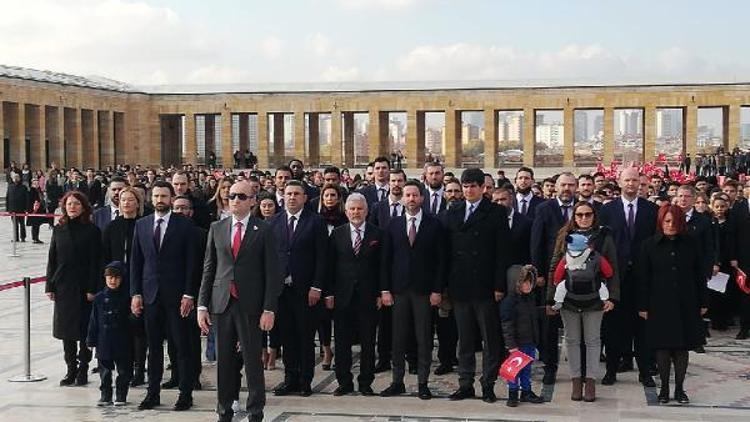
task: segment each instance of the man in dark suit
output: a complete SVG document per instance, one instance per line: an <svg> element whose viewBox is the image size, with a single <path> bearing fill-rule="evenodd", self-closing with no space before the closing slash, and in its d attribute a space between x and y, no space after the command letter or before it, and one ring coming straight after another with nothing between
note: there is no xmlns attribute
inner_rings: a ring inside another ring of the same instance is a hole
<svg viewBox="0 0 750 422"><path fill-rule="evenodd" d="M95 210L93 214L93 220L95 225L103 232L112 220L119 216L119 193L124 187L128 186L126 180L119 176L114 176L111 180L107 190L107 194L109 198L110 203Z"/></svg>
<svg viewBox="0 0 750 422"><path fill-rule="evenodd" d="M310 395L315 363L314 348L314 337L318 324L319 302L326 275L326 258L328 235L327 226L322 217L304 208L306 197L302 183L291 179L286 185L284 193L285 210L274 217L270 223L276 241L280 267L284 280L284 285L279 301L279 328L282 336L283 358L285 378L274 390L275 395L282 396L297 392L306 397Z"/></svg>
<svg viewBox="0 0 750 422"><path fill-rule="evenodd" d="M274 177L275 194L278 207L277 208L279 214L285 209L285 205L284 192L287 182L292 179L292 173L291 169L287 166L281 166L276 169Z"/></svg>
<svg viewBox="0 0 750 422"><path fill-rule="evenodd" d="M104 198L102 185L100 181L96 179L96 174L93 168L88 168L86 171L86 185L87 195L92 208L97 208L101 207L104 203Z"/></svg>
<svg viewBox="0 0 750 422"><path fill-rule="evenodd" d="M389 191L389 187L388 183L389 177L390 163L389 159L384 156L380 156L375 159L373 163L373 183L361 189L359 192L364 195L368 202L368 206L371 210L373 204L387 198Z"/></svg>
<svg viewBox="0 0 750 422"><path fill-rule="evenodd" d="M22 183L20 174L15 172L10 175L11 180L8 186L6 196L6 211L13 213L26 213L29 209L29 189ZM25 242L26 234L26 219L21 215L11 219L13 227L14 241L16 242L20 241Z"/></svg>
<svg viewBox="0 0 750 422"><path fill-rule="evenodd" d="M310 199L318 197L320 194L320 190L316 187L307 183L304 179L305 174L304 169L304 163L300 159L294 158L289 161L288 165L292 172L292 179L300 181L303 185L305 190L305 195Z"/></svg>
<svg viewBox="0 0 750 422"><path fill-rule="evenodd" d="M167 333L173 338L177 351L177 362L181 376L179 398L172 409L177 410L187 410L192 406L193 370L190 364L190 345L188 340L189 324L187 318L194 306L194 299L197 293L197 286L193 283L197 248L194 236L194 225L188 218L171 213L171 202L175 192L168 182L157 181L152 189L152 200L156 213L136 221L130 267L131 279L132 312L137 316L143 312L149 349L148 362L148 389L146 397L139 405L139 409L151 409L160 404L160 385L163 373L163 343Z"/></svg>
<svg viewBox="0 0 750 422"><path fill-rule="evenodd" d="M685 212L688 234L695 239L701 250L700 255L703 259L702 266L704 275L707 280L714 274L715 255L715 234L711 223L711 219L702 214L695 212L694 205L697 194L695 188L690 185L683 185L678 189L676 204ZM717 265L716 272L720 271Z"/></svg>
<svg viewBox="0 0 750 422"><path fill-rule="evenodd" d="M484 174L481 169L471 168L463 171L461 182L465 201L449 208L443 216L443 223L447 231L449 247L447 291L454 303L454 311L458 327L459 345L459 389L451 395L451 400L460 400L474 396L475 352L477 338L481 336L483 344L483 365L481 382L484 402L496 402L494 387L503 348L497 303L506 291L507 252L509 232L506 209L482 197Z"/></svg>
<svg viewBox="0 0 750 422"><path fill-rule="evenodd" d="M629 168L622 171L619 183L621 190L621 197L602 206L600 217L600 224L610 227L616 245L619 275L621 282L621 300L612 311L605 313L603 320L603 339L607 357L605 377L601 380L603 385L612 385L617 381L616 376L618 369L622 366L632 368L632 353L634 341L638 359L639 377L644 386L653 387L655 384L649 372L653 361L650 350L643 342L644 324L637 316L635 300L635 287L638 283L637 268L641 242L654 234L656 229L657 209L656 205L638 196L640 177L637 169Z"/></svg>
<svg viewBox="0 0 750 422"><path fill-rule="evenodd" d="M423 202L422 187L417 181L411 180L405 184L403 198L407 212L402 216L391 220L385 232L381 272L382 305L393 307L392 317L396 322L393 332L393 369L391 385L381 392L381 396L392 396L405 393L404 379L405 371L405 356L410 337L413 335L416 341L416 349L418 373L418 397L423 400L430 399L432 395L428 387L428 381L432 356L432 313L431 306L439 306L444 285L444 269L446 253L445 236L440 221L430 214L423 212L421 207Z"/></svg>
<svg viewBox="0 0 750 422"><path fill-rule="evenodd" d="M504 187L496 188L493 193L493 203L504 206L508 212L508 221L510 229L510 237L511 247L507 249L509 253L508 262L509 265L525 265L530 263L530 241L532 222L528 217L517 212L514 200L515 197L509 184Z"/></svg>
<svg viewBox="0 0 750 422"><path fill-rule="evenodd" d="M593 176L586 174L581 174L578 178L578 188L577 192L578 196L578 201L588 202L593 207L595 211L599 212L602 204L599 202L594 200L593 196L595 189L595 185Z"/></svg>
<svg viewBox="0 0 750 422"><path fill-rule="evenodd" d="M731 241L733 241L736 258L731 261L731 265L736 268L743 270L746 274L750 272L750 183L744 189L744 194L745 198L737 201L731 211L731 218L733 218L736 229L735 231L736 235ZM750 295L742 294L740 298L739 309L740 307L740 329L735 339L744 340L750 337Z"/></svg>
<svg viewBox="0 0 750 422"><path fill-rule="evenodd" d="M182 171L178 171L172 177L171 182L176 196L182 196L182 195L190 197L193 205L195 224L205 229L208 229L211 222L209 211L205 201L190 190L190 182L188 173Z"/></svg>
<svg viewBox="0 0 750 422"><path fill-rule="evenodd" d="M535 215L536 207L545 201L543 199L532 194L532 187L534 184L534 171L529 167L522 167L517 170L515 181L516 201L516 210L519 214L524 215L533 221Z"/></svg>
<svg viewBox="0 0 750 422"><path fill-rule="evenodd" d="M424 170L425 187L424 198L422 205L423 212L433 215L437 215L447 208L447 202L444 197L444 192L443 181L444 173L443 166L438 163L432 162L426 164Z"/></svg>
<svg viewBox="0 0 750 422"><path fill-rule="evenodd" d="M265 402L265 389L263 368L261 361L262 339L261 330L270 331L274 325L278 299L282 286L275 239L269 227L265 222L250 216L252 191L249 183L241 180L230 187L229 206L233 217L212 223L209 231L198 303L197 319L202 331L207 333L212 323L216 334L217 352L218 397L217 412L221 421L231 421L233 416L232 403L239 393L239 388L235 349L238 339L241 349L245 370L248 394L246 408L250 421L262 421Z"/></svg>
<svg viewBox="0 0 750 422"><path fill-rule="evenodd" d="M333 316L336 335L335 349L336 369L336 378L339 385L334 392L334 396L346 395L353 391L352 360L351 349L356 332L361 346L360 361L360 373L358 377L359 392L369 397L374 394L371 385L374 379L375 369L375 333L378 316L377 311L380 306L380 266L383 232L378 227L365 222L367 215L367 200L362 194L354 192L347 198L345 208L349 223L334 229L328 243L328 269L330 276L326 277L325 294L326 307L333 310Z"/></svg>
<svg viewBox="0 0 750 422"><path fill-rule="evenodd" d="M575 176L571 173L566 172L559 175L555 185L556 197L539 205L536 209L531 231L530 246L531 263L537 268L538 272L537 286L541 288L542 295L546 291L550 270L550 262L553 254L556 238L561 227L572 218L572 210L576 195L577 182ZM559 330L562 326L559 314L552 314L545 317L542 337L540 341L540 357L545 366L544 384L554 384L556 377L559 359L559 348L558 344Z"/></svg>

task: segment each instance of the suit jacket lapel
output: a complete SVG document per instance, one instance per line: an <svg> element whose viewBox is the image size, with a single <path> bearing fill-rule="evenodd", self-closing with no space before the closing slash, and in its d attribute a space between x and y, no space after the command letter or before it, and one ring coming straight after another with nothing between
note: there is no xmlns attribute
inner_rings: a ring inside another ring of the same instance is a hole
<svg viewBox="0 0 750 422"><path fill-rule="evenodd" d="M167 242L169 238L173 237L173 233L178 229L174 227L180 222L176 221L181 217L176 217L174 213L170 216L170 220L162 237L162 239L159 252Z"/></svg>
<svg viewBox="0 0 750 422"><path fill-rule="evenodd" d="M255 238L257 229L257 225L255 222L253 217L248 219L248 220L244 235L241 241L239 250L236 259L238 259L249 246ZM230 254L231 252L231 238L229 242L230 246ZM231 217L226 219L231 221ZM229 232L231 233L231 227Z"/></svg>

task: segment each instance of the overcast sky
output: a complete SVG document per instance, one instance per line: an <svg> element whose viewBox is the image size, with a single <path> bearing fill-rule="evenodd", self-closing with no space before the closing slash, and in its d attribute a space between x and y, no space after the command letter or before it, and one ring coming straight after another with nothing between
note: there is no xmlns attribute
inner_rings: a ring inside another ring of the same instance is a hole
<svg viewBox="0 0 750 422"><path fill-rule="evenodd" d="M0 0L0 63L84 75L98 75L134 84L163 84L265 82L553 79L570 80L714 82L718 81L750 81L750 49L746 35L750 1L636 0L617 1L591 0L511 0L246 0L242 1L144 0Z"/></svg>

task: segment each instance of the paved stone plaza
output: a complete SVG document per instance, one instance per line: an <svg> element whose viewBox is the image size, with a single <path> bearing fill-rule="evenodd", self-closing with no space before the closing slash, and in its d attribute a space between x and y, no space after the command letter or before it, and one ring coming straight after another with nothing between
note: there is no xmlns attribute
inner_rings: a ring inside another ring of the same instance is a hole
<svg viewBox="0 0 750 422"><path fill-rule="evenodd" d="M318 365L313 385L314 395L309 398L292 397L278 398L269 393L265 420L274 421L456 421L460 420L483 421L560 421L575 420L598 421L637 421L656 420L689 421L717 420L726 421L750 421L750 342L739 342L728 333L710 338L706 355L690 354L691 361L686 387L692 402L689 406L660 406L656 404L656 389L643 389L636 381L636 372L620 374L620 382L612 387L598 386L598 400L593 404L571 402L566 364L561 366L558 384L553 388L544 388L543 393L550 402L540 405L523 405L514 409L506 408L503 399L507 393L505 386L498 383L496 390L500 400L491 406L477 399L451 403L446 397L456 386L456 374L432 378L431 387L437 398L426 402L418 400L414 395L396 398L350 396L341 398L331 396L336 384L333 372L326 372ZM216 420L213 412L215 401L215 368L206 362L202 377L204 391L195 392L194 410L177 414L169 410L176 399L176 391L164 391L161 396L163 405L158 411L138 411L134 408L146 392L141 388L132 390L126 408L96 408L95 403L99 397L98 378L95 374L87 387L59 387L58 382L64 372L61 343L51 337L52 305L43 294L43 284L35 284L32 289L32 372L48 376L46 381L24 384L6 382L8 378L23 373L22 342L22 308L23 288L0 291L0 387L0 422L24 421L178 420L182 422ZM10 258L10 223L5 219L0 222L0 284L21 279L43 275L46 262L47 245L18 244L19 258ZM266 372L266 384L270 388L282 378L282 369ZM378 375L373 388L378 391L388 386L390 373ZM416 392L416 376L407 376L407 391ZM43 225L41 238L48 243L51 232ZM538 392L541 368L536 368L534 380Z"/></svg>

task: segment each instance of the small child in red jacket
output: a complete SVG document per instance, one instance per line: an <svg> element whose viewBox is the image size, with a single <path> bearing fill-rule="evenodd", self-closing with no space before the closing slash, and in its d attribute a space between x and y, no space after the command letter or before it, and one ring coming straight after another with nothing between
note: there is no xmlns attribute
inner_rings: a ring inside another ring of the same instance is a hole
<svg viewBox="0 0 750 422"><path fill-rule="evenodd" d="M609 300L609 292L603 280L611 278L614 272L611 265L606 258L600 255L589 246L587 237L578 233L573 233L567 237L567 251L564 258L559 261L554 273L553 282L556 286L553 309L557 310L561 309L566 298L579 303L598 298L603 301Z"/></svg>

